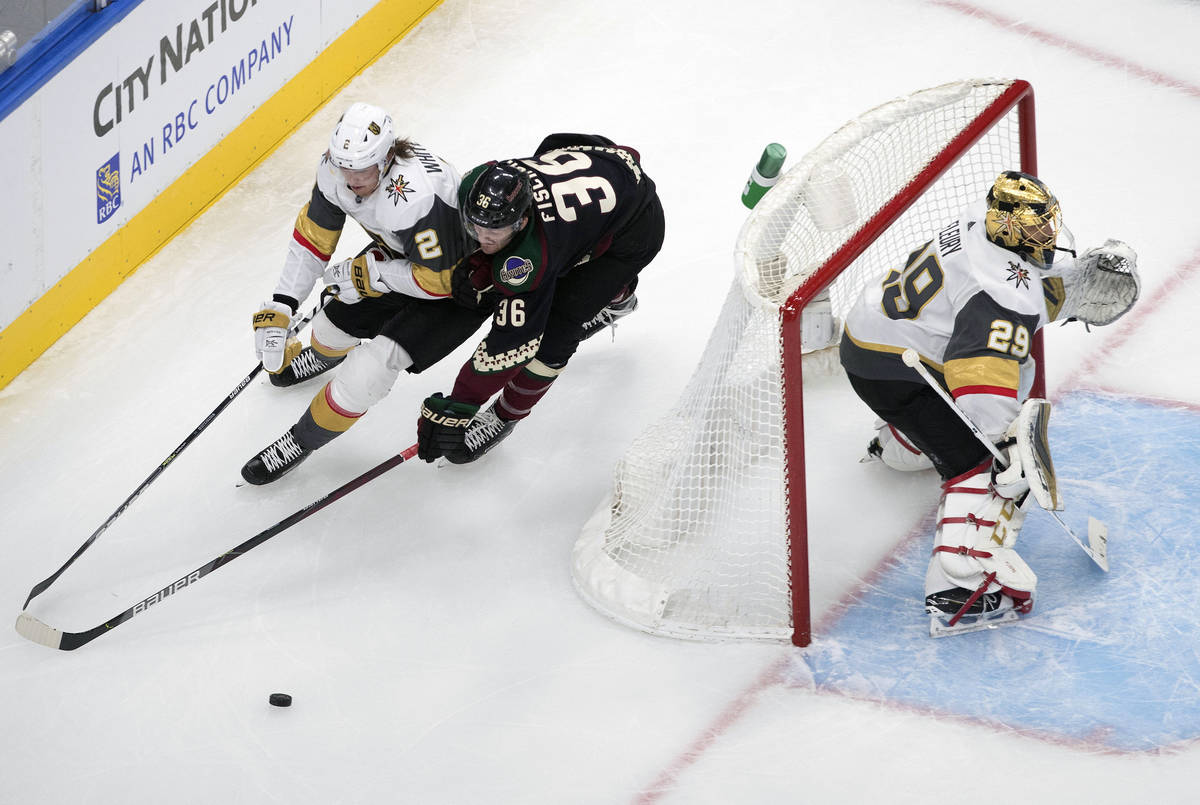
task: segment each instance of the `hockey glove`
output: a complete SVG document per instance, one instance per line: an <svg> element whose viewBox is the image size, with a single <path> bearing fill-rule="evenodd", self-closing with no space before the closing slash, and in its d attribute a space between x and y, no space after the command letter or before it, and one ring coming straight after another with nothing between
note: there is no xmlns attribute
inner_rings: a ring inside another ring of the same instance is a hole
<svg viewBox="0 0 1200 805"><path fill-rule="evenodd" d="M378 297L390 291L383 279L379 264L388 258L378 249L370 249L357 257L334 264L326 268L323 279L328 289L344 304L353 304L365 297Z"/></svg>
<svg viewBox="0 0 1200 805"><path fill-rule="evenodd" d="M461 457L466 456L465 436L471 420L479 410L479 406L444 397L440 392L424 400L418 422L418 456L422 461L431 462L442 456Z"/></svg>
<svg viewBox="0 0 1200 805"><path fill-rule="evenodd" d="M451 277L452 297L456 303L471 310L492 313L499 301L499 296L492 288L489 257L477 252L454 268Z"/></svg>
<svg viewBox="0 0 1200 805"><path fill-rule="evenodd" d="M285 304L275 301L262 303L262 309L253 315L252 323L254 331L256 356L269 373L276 374L283 370L301 350L301 345L297 339L289 337L289 331L293 310Z"/></svg>

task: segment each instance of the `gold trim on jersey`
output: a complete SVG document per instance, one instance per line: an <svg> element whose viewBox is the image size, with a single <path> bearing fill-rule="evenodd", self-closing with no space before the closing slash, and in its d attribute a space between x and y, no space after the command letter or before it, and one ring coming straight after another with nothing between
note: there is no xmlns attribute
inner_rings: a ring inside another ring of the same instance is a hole
<svg viewBox="0 0 1200 805"><path fill-rule="evenodd" d="M341 236L341 230L332 230L322 227L316 223L308 216L309 205L307 202L298 215L295 224L295 230L300 235L310 244L325 256L326 261L333 253Z"/></svg>
<svg viewBox="0 0 1200 805"><path fill-rule="evenodd" d="M945 367L945 379L951 392L977 387L998 388L1010 389L1015 392L1019 389L1020 365L1016 360L986 356L947 360Z"/></svg>
<svg viewBox="0 0 1200 805"><path fill-rule="evenodd" d="M1042 279L1043 294L1049 320L1054 322L1060 313L1066 297L1065 285L1062 277L1047 277Z"/></svg>
<svg viewBox="0 0 1200 805"><path fill-rule="evenodd" d="M412 266L412 276L417 285L428 294L439 296L450 296L452 292L451 283L452 270L437 271L414 262Z"/></svg>
<svg viewBox="0 0 1200 805"><path fill-rule="evenodd" d="M864 350L892 354L900 357L907 348L885 344L870 342L858 339L851 334L848 329L844 329L844 335L856 346ZM931 359L924 355L920 355L921 362L939 373L944 373L943 365Z"/></svg>

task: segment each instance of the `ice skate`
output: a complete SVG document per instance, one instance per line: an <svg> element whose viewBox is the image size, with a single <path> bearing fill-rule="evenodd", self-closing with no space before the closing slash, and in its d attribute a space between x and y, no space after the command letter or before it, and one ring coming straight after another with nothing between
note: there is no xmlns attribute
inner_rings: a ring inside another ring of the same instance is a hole
<svg viewBox="0 0 1200 805"><path fill-rule="evenodd" d="M308 345L287 366L277 373L269 375L270 382L276 387L289 387L323 374L339 364L344 360L344 356L329 358L315 351L312 347Z"/></svg>
<svg viewBox="0 0 1200 805"><path fill-rule="evenodd" d="M1032 597L1018 601L1001 592L985 593L972 601L975 592L965 588L952 588L926 595L926 611L930 616L930 636L940 637L998 627L1018 620L1021 614L1032 610Z"/></svg>
<svg viewBox="0 0 1200 805"><path fill-rule="evenodd" d="M478 413L468 428L465 437L465 451L456 455L446 455L447 460L455 464L463 464L476 461L491 450L510 434L518 422L514 420L506 420L497 416L494 403L486 409Z"/></svg>
<svg viewBox="0 0 1200 805"><path fill-rule="evenodd" d="M275 481L296 467L314 451L297 443L293 427L282 436L246 463L241 470L241 475L249 484L264 485Z"/></svg>
<svg viewBox="0 0 1200 805"><path fill-rule="evenodd" d="M612 326L615 330L615 324L617 320L635 311L638 306L637 296L632 292L628 292L628 295L618 301L612 302L584 325L584 333L581 340L586 340L606 328Z"/></svg>

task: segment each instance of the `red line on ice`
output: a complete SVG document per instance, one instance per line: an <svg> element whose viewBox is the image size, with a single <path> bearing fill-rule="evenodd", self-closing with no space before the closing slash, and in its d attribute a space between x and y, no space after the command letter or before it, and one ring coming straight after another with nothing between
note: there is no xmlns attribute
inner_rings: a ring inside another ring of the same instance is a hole
<svg viewBox="0 0 1200 805"><path fill-rule="evenodd" d="M1069 39L1063 36L1036 28L1020 21L956 0L930 0L931 4L958 12L1031 37L1051 46L1064 50L1098 63L1124 71L1153 84L1181 91L1200 100L1200 87L1182 80L1123 59L1113 54Z"/></svg>
<svg viewBox="0 0 1200 805"><path fill-rule="evenodd" d="M1138 301L1130 312L1116 326L1116 332L1103 344L1103 349L1092 351L1062 383L1057 396L1061 396L1063 390L1069 390L1080 386L1081 380L1095 372L1099 365L1128 341L1148 318L1159 315L1159 308L1175 298L1182 286L1194 277L1200 269L1200 248L1192 256L1165 279L1149 297Z"/></svg>
<svg viewBox="0 0 1200 805"><path fill-rule="evenodd" d="M639 805L652 805L665 795L672 793L680 775L697 761L703 753L711 747L716 740L744 715L762 691L782 683L784 671L791 662L791 654L785 654L769 665L750 686L736 697L684 752L668 765L646 789L639 793L634 801Z"/></svg>

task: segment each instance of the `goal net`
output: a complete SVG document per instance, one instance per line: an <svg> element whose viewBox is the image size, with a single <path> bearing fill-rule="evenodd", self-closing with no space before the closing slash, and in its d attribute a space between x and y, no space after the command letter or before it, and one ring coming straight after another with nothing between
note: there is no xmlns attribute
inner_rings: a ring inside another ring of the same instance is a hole
<svg viewBox="0 0 1200 805"><path fill-rule="evenodd" d="M607 616L650 633L684 638L786 640L805 646L811 641L804 437L803 372L835 371L840 322L866 283L879 281L969 204L981 200L1001 170L1036 172L1032 88L1022 80L967 80L925 90L888 102L847 123L792 167L760 201L743 226L735 250L735 279L699 364L674 408L636 439L615 468L612 490L584 527L573 552L573 580L582 597ZM1041 373L1040 341L1033 350Z"/></svg>

